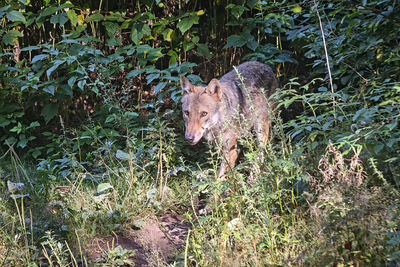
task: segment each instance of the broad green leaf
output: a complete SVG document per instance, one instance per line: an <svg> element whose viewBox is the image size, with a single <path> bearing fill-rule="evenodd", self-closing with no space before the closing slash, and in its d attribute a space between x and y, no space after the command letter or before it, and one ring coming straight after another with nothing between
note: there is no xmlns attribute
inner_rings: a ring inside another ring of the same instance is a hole
<svg viewBox="0 0 400 267"><path fill-rule="evenodd" d="M34 56L34 57L31 62L31 64L36 63L34 62L41 61L43 59L48 57L50 55L46 54L41 54Z"/></svg>
<svg viewBox="0 0 400 267"><path fill-rule="evenodd" d="M19 134L19 140L17 144L17 147L21 147L22 149L26 147L29 140L27 139L25 134L21 134L20 136Z"/></svg>
<svg viewBox="0 0 400 267"><path fill-rule="evenodd" d="M77 26L78 18L74 10L72 9L69 10L65 13L67 13L67 17L68 17L71 23L75 28L76 24Z"/></svg>
<svg viewBox="0 0 400 267"><path fill-rule="evenodd" d="M177 60L179 57L179 56L176 51L172 50L169 50L167 54L169 57L170 55L169 65L171 65L177 62Z"/></svg>
<svg viewBox="0 0 400 267"><path fill-rule="evenodd" d="M194 24L198 24L199 17L197 15L193 15L191 16L183 19L179 22L178 22L177 26L182 33L182 34L184 33L191 28Z"/></svg>
<svg viewBox="0 0 400 267"><path fill-rule="evenodd" d="M152 48L149 52L147 57L149 61L150 60L154 61L164 56L164 54L162 52L163 48Z"/></svg>
<svg viewBox="0 0 400 267"><path fill-rule="evenodd" d="M167 84L167 82L162 82L158 83L156 86L155 85L153 89L155 94L158 94Z"/></svg>
<svg viewBox="0 0 400 267"><path fill-rule="evenodd" d="M116 32L119 28L119 25L113 22L105 21L107 22L103 22L103 24L106 29L108 36L113 37L114 37L114 36Z"/></svg>
<svg viewBox="0 0 400 267"><path fill-rule="evenodd" d="M28 46L23 48L22 47L21 52L26 51L31 51L40 49L40 47L38 46Z"/></svg>
<svg viewBox="0 0 400 267"><path fill-rule="evenodd" d="M147 84L149 84L154 80L160 77L160 74L158 73L154 73L147 75L146 80L147 78Z"/></svg>
<svg viewBox="0 0 400 267"><path fill-rule="evenodd" d="M384 143L383 145L381 142L376 142L374 145L374 151L377 155L384 147Z"/></svg>
<svg viewBox="0 0 400 267"><path fill-rule="evenodd" d="M110 38L107 42L107 45L110 46L120 46L122 41L121 40L121 39L114 38Z"/></svg>
<svg viewBox="0 0 400 267"><path fill-rule="evenodd" d="M17 39L18 37L22 37L22 33L16 30L10 30L3 36L2 41L4 44L9 45L14 45L14 43Z"/></svg>
<svg viewBox="0 0 400 267"><path fill-rule="evenodd" d="M13 22L18 21L23 22L25 25L26 21L26 20L24 16L21 12L15 10L11 10L13 11L8 12L6 16L7 18L8 19Z"/></svg>
<svg viewBox="0 0 400 267"><path fill-rule="evenodd" d="M131 156L130 158L130 154L125 152L121 150L117 150L116 155L117 158L119 159L130 160Z"/></svg>
<svg viewBox="0 0 400 267"><path fill-rule="evenodd" d="M255 51L257 49L258 45L258 44L255 40L253 36L247 40L246 46L253 51Z"/></svg>
<svg viewBox="0 0 400 267"><path fill-rule="evenodd" d="M65 13L59 13L61 14L56 14L52 16L51 15L50 22L55 25L58 24L61 26L63 26L68 20L67 14Z"/></svg>
<svg viewBox="0 0 400 267"><path fill-rule="evenodd" d="M131 118L135 118L139 117L139 114L136 112L125 112L124 114L129 117Z"/></svg>
<svg viewBox="0 0 400 267"><path fill-rule="evenodd" d="M208 46L205 44L198 44L197 52L202 56L208 57L210 56L210 52Z"/></svg>
<svg viewBox="0 0 400 267"><path fill-rule="evenodd" d="M43 90L44 91L51 94L52 95L54 95L55 91L55 87L54 85L51 85L44 87Z"/></svg>
<svg viewBox="0 0 400 267"><path fill-rule="evenodd" d="M57 13L57 8L55 6L51 6L46 8L40 13L41 18L42 17L43 17L51 15L55 13L56 11Z"/></svg>
<svg viewBox="0 0 400 267"><path fill-rule="evenodd" d="M184 38L183 45L183 47L184 51L188 51L194 48L195 44L188 39L189 38Z"/></svg>
<svg viewBox="0 0 400 267"><path fill-rule="evenodd" d="M20 134L22 130L22 125L19 121L18 124L11 129L10 128L10 132L17 132L15 133Z"/></svg>
<svg viewBox="0 0 400 267"><path fill-rule="evenodd" d="M50 78L50 76L52 73L54 71L62 64L66 61L64 60L58 60L54 61L54 62L53 66L49 68L46 72L48 78Z"/></svg>
<svg viewBox="0 0 400 267"><path fill-rule="evenodd" d="M93 21L95 22L100 21L104 19L104 16L102 14L98 13L94 14L93 14L89 17L88 21L90 22Z"/></svg>
<svg viewBox="0 0 400 267"><path fill-rule="evenodd" d="M7 5L0 8L0 17L3 17L5 11L9 9L11 6L9 5Z"/></svg>
<svg viewBox="0 0 400 267"><path fill-rule="evenodd" d="M139 75L145 72L145 69L135 69L131 71L126 75L125 79L126 78L137 77Z"/></svg>
<svg viewBox="0 0 400 267"><path fill-rule="evenodd" d="M198 43L200 38L198 36L194 36L192 39L193 44L194 43Z"/></svg>
<svg viewBox="0 0 400 267"><path fill-rule="evenodd" d="M151 33L151 31L148 25L143 23L137 23L132 26L131 36L131 40L137 45L141 44L140 43L140 42L145 35L150 35Z"/></svg>
<svg viewBox="0 0 400 267"><path fill-rule="evenodd" d="M232 35L227 38L227 43L223 48L237 47L241 47L246 44L248 40L243 36L245 35Z"/></svg>
<svg viewBox="0 0 400 267"><path fill-rule="evenodd" d="M97 188L97 193L101 193L109 189L113 189L113 186L109 183L102 183L98 185Z"/></svg>
<svg viewBox="0 0 400 267"><path fill-rule="evenodd" d="M240 5L232 4L233 3L226 5L226 9L231 10L233 16L237 18L241 16L242 15L244 11L248 11L249 9L244 6Z"/></svg>
<svg viewBox="0 0 400 267"><path fill-rule="evenodd" d="M86 85L86 80L80 80L79 82L78 80L77 86L78 84L78 88L81 88L79 89L84 90L84 86Z"/></svg>
<svg viewBox="0 0 400 267"><path fill-rule="evenodd" d="M38 127L40 126L40 123L37 121L33 121L35 122L31 122L30 125L26 128L28 129Z"/></svg>
<svg viewBox="0 0 400 267"><path fill-rule="evenodd" d="M58 107L59 107L57 103L50 103L43 108L41 112L41 116L43 116L45 120L46 124L58 114Z"/></svg>

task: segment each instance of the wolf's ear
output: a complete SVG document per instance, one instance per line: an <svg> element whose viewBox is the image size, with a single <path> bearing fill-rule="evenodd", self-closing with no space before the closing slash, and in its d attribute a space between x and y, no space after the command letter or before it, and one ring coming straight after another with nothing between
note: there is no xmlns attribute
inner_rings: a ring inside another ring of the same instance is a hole
<svg viewBox="0 0 400 267"><path fill-rule="evenodd" d="M192 92L192 85L188 79L184 76L183 75L180 79L180 83L182 90L182 95L188 94L188 93Z"/></svg>
<svg viewBox="0 0 400 267"><path fill-rule="evenodd" d="M218 80L214 78L209 83L206 90L208 94L216 98L217 101L221 101L222 97L222 90L220 84Z"/></svg>

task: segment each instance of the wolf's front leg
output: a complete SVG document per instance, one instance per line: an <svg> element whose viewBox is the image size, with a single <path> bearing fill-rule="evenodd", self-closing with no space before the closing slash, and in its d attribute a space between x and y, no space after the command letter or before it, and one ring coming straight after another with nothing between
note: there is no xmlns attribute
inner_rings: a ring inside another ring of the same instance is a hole
<svg viewBox="0 0 400 267"><path fill-rule="evenodd" d="M226 171L233 168L235 164L236 160L238 156L237 143L237 138L238 137L230 135L226 140L223 140L222 149L222 153L223 157L217 179L219 180L224 179Z"/></svg>

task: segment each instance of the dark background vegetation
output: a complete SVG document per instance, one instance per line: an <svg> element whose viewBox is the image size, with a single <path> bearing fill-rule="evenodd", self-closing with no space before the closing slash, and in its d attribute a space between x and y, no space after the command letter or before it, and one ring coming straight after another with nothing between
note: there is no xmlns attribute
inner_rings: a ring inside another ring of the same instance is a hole
<svg viewBox="0 0 400 267"><path fill-rule="evenodd" d="M180 104L179 76L185 75L194 83L205 84L214 77L219 77L243 61L254 60L269 64L276 72L282 86L275 96L280 106L267 167L254 161L246 148L236 176L250 173L246 164L261 166L257 175L264 191L258 198L251 191L235 191L240 197L227 198L222 212L206 221L188 243L192 264L229 263L229 253L243 252L241 264L287 264L388 263L398 262L400 240L397 220L388 219L388 225L382 226L373 237L371 228L359 228L356 221L382 218L375 211L399 207L397 191L400 185L399 128L400 108L400 1L379 0L367 1L248 1L234 0L208 1L178 0L106 1L0 0L0 176L5 200L9 195L10 187L5 181L22 182L29 186L31 202L59 200L51 191L58 186L81 180L91 186L110 185L96 190L98 195L111 188L126 200L138 182L159 188L167 185L172 188L185 180L189 191L176 193L182 197L178 210L185 213L191 206L187 193L193 188L204 188L195 173L216 165L207 160L212 156L205 145L193 148L184 143ZM311 244L297 250L296 256L284 254L285 237L272 244L264 240L263 230L252 240L260 246L247 256L246 249L231 241L232 251L221 251L220 243L212 248L199 248L201 232L212 235L206 225L217 231L214 236L205 235L206 240L214 240L219 230L215 220L227 222L237 217L234 204L248 206L248 201L240 199L248 193L257 208L263 207L257 216L271 216L271 225L254 227L270 231L274 215L281 216L285 226L275 231L288 234L300 209L312 217L312 206L326 213L311 223L322 226L300 236L292 235L293 241L302 240ZM54 219L54 231L65 240L77 244L76 235L58 230L61 224L84 229L87 225L102 222L100 215L94 215L86 224L77 226L78 219L69 219L63 224ZM134 182L128 186L111 183L118 175L114 169L127 167ZM329 197L323 196L322 188L330 188L332 200L339 191L344 201L328 210ZM383 201L365 203L355 196L353 190L364 196ZM321 229L328 229L318 242L311 237ZM115 206L120 218L124 218L124 206ZM172 208L162 201L156 210ZM41 249L25 262L36 261ZM9 242L4 239L1 244L10 253ZM80 217L81 212L70 207L69 211ZM329 240L342 240L336 245L329 244ZM324 253L310 253L319 247ZM331 187L346 184L341 190ZM268 195L281 190L283 195ZM366 212L367 207L376 207L372 212ZM92 234L107 230L92 229ZM376 250L368 251L368 243ZM208 258L208 251L216 252Z"/></svg>

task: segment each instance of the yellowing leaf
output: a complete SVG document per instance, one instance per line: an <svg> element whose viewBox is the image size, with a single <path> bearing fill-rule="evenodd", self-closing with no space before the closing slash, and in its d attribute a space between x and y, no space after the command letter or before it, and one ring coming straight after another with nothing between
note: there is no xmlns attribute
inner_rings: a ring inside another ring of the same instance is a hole
<svg viewBox="0 0 400 267"><path fill-rule="evenodd" d="M292 8L292 11L295 13L300 13L302 11L302 7L300 5L296 5L296 6Z"/></svg>
<svg viewBox="0 0 400 267"><path fill-rule="evenodd" d="M171 30L170 28L167 33L168 34L166 34L164 39L169 42L171 42L172 41L171 36L173 32L172 28Z"/></svg>
<svg viewBox="0 0 400 267"><path fill-rule="evenodd" d="M78 25L82 25L84 22L84 17L81 13L79 16L78 14L78 20L77 21Z"/></svg>
<svg viewBox="0 0 400 267"><path fill-rule="evenodd" d="M200 16L206 13L205 12L204 10L199 10L198 12L197 10L197 15Z"/></svg>

